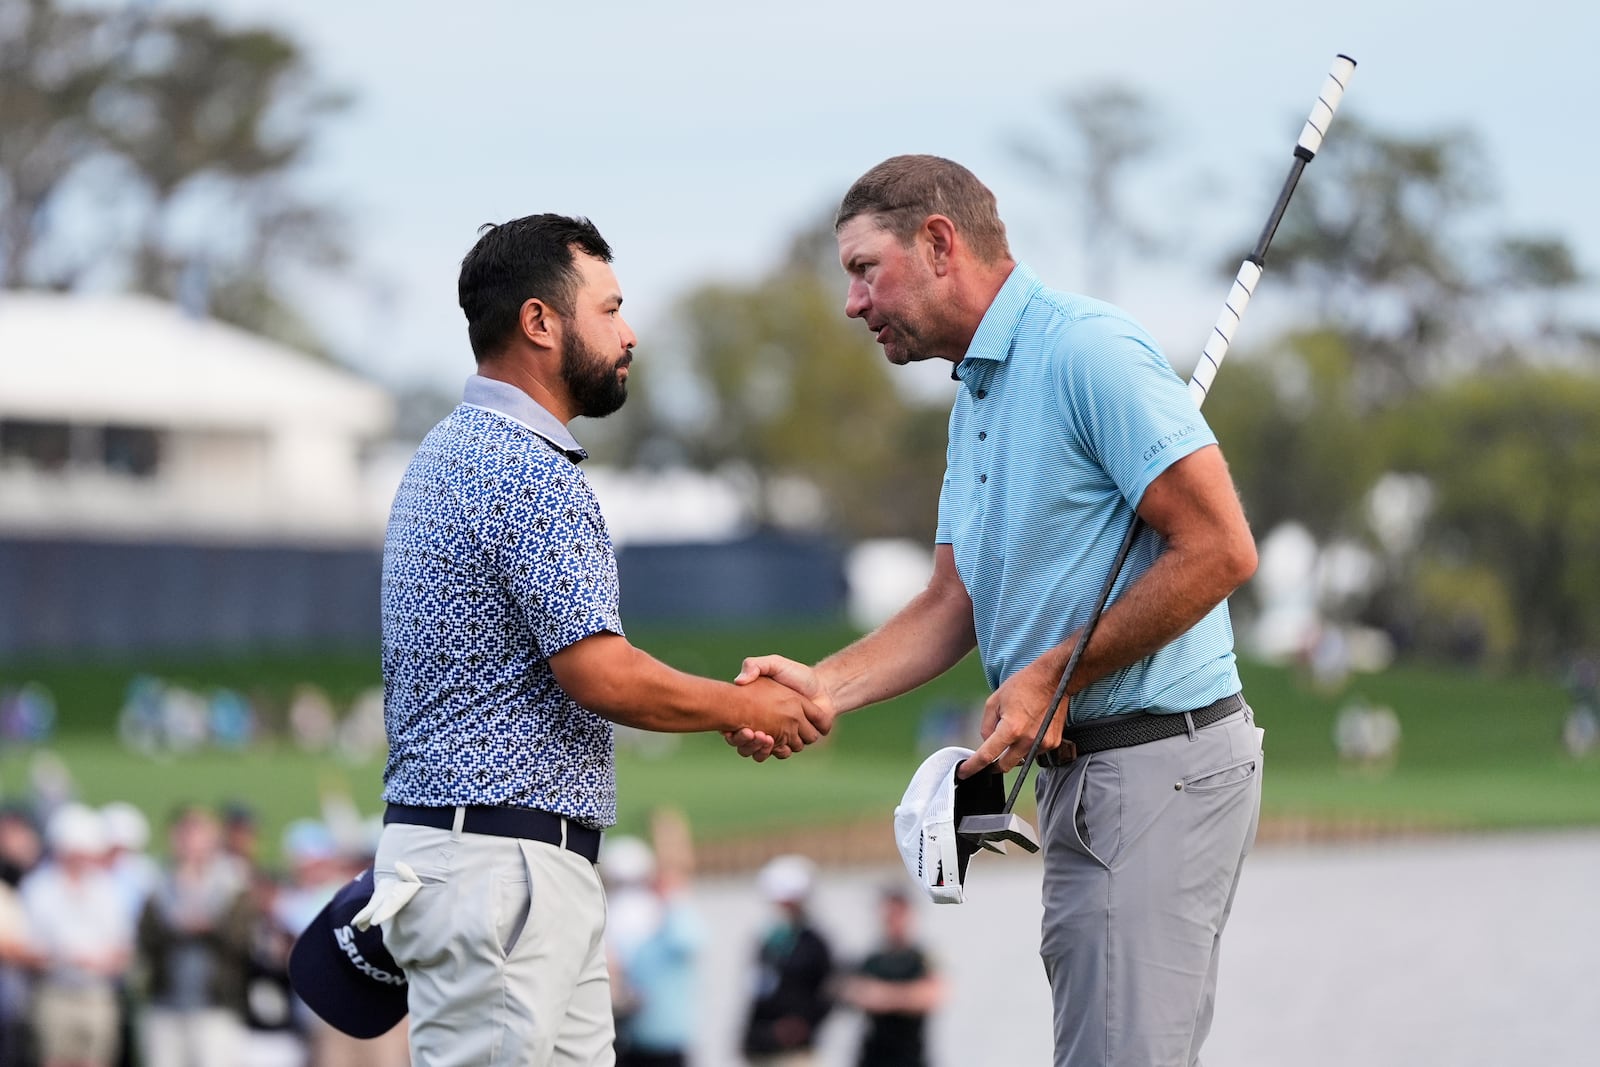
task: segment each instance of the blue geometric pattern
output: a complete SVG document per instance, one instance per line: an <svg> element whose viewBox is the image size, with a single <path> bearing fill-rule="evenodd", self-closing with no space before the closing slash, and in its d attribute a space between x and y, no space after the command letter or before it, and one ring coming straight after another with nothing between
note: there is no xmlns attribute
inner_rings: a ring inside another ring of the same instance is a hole
<svg viewBox="0 0 1600 1067"><path fill-rule="evenodd" d="M995 298L955 372L962 384L953 407L936 542L951 544L960 576L972 600L980 654L990 686L997 687L1085 623L1143 493L1172 463L1217 441L1184 386L1149 334L1120 309L1092 298L1049 290L1027 266L1018 265ZM1072 723L1135 710L1180 711L1203 707L1240 689L1226 602L1156 653L1096 682L1073 697L1068 708ZM1134 542L1110 601L1146 572L1162 550L1161 538L1147 527Z"/></svg>
<svg viewBox="0 0 1600 1067"><path fill-rule="evenodd" d="M591 487L569 455L518 419L484 406L464 402L433 429L421 444L397 491L387 530L382 581L382 656L389 755L384 777L386 802L423 806L508 805L544 809L600 829L615 823L614 733L610 722L578 705L558 686L547 657L596 632L622 633L616 563L608 531Z"/></svg>

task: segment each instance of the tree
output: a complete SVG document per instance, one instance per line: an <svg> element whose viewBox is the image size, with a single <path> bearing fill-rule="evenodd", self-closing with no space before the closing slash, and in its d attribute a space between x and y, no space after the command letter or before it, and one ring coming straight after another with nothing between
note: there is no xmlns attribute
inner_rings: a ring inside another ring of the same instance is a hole
<svg viewBox="0 0 1600 1067"><path fill-rule="evenodd" d="M1403 405L1385 421L1393 468L1425 475L1433 489L1433 506L1425 527L1421 565L1400 598L1425 650L1440 651L1446 636L1458 636L1464 623L1518 666L1551 666L1573 651L1600 640L1600 377L1570 370L1513 368L1464 378Z"/></svg>
<svg viewBox="0 0 1600 1067"><path fill-rule="evenodd" d="M1131 167L1152 155L1159 142L1159 124L1155 111L1144 97L1123 85L1100 85L1062 94L1054 111L1061 122L1063 137L1059 144L1039 136L1016 141L1015 154L1054 190L1071 189L1086 276L1093 279L1096 291L1112 298L1115 292L1117 265L1124 252L1146 253L1156 245L1152 235L1134 222L1122 204L1121 194Z"/></svg>
<svg viewBox="0 0 1600 1067"><path fill-rule="evenodd" d="M115 9L69 6L57 0L0 0L0 286L72 289L93 280L206 307L220 318L305 346L315 343L281 291L291 271L334 267L343 257L338 221L330 210L299 193L294 179L323 121L349 102L320 84L294 42L270 30L228 28L205 16L130 5Z"/></svg>
<svg viewBox="0 0 1600 1067"><path fill-rule="evenodd" d="M814 486L832 525L855 537L904 535L926 541L933 529L944 456L948 408L915 404L902 395L880 350L866 330L843 315L843 277L835 266L827 273L818 248L832 244L831 222L824 221L798 234L788 257L774 271L750 284L707 284L689 293L675 310L680 381L667 382L672 370L658 363L654 374L639 376L639 397L623 412L633 420L623 434L623 460L647 464L665 455L703 469L736 469L749 473L756 487L757 511L763 521L785 522L782 490L797 483Z"/></svg>
<svg viewBox="0 0 1600 1067"><path fill-rule="evenodd" d="M1315 330L1286 335L1275 344L1270 358L1231 358L1222 374L1228 380L1207 399L1205 414L1229 458L1229 466L1254 529L1262 536L1284 522L1300 522L1320 544L1342 539L1365 540L1363 504L1370 489L1386 468L1383 441L1371 432L1353 398L1354 359L1348 341L1334 330Z"/></svg>
<svg viewBox="0 0 1600 1067"><path fill-rule="evenodd" d="M1478 218L1491 203L1489 167L1476 138L1464 129L1409 136L1379 129L1343 112L1336 133L1318 155L1316 180L1303 183L1270 252L1273 269L1306 296L1319 321L1347 337L1356 365L1351 384L1363 409L1377 410L1459 373L1516 358L1518 326L1509 312L1521 301L1544 305L1543 334L1563 333L1548 298L1582 280L1566 242L1546 235L1486 235ZM1230 276L1238 261L1225 264Z"/></svg>
<svg viewBox="0 0 1600 1067"><path fill-rule="evenodd" d="M1459 130L1410 135L1381 130L1344 113L1319 156L1315 178L1302 184L1269 256L1271 272L1303 297L1308 319L1261 352L1242 353L1208 407L1258 531L1291 519L1305 524L1323 549L1337 543L1365 546L1376 564L1377 583L1365 604L1347 605L1349 613L1386 627L1415 653L1531 666L1561 655L1596 623L1573 583L1593 580L1593 548L1571 518L1600 506L1581 435L1600 432L1581 406L1595 403L1596 380L1567 368L1592 366L1596 347L1562 313L1561 296L1585 280L1566 242L1543 235L1497 234L1484 220L1493 202L1489 166L1472 134ZM1397 474L1408 476L1431 503L1415 545L1389 546L1373 526L1373 490Z"/></svg>

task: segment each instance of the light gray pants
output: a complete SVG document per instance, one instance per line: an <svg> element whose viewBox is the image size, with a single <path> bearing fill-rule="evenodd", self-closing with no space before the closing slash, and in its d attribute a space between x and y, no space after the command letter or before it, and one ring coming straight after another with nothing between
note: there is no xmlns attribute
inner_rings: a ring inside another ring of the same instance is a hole
<svg viewBox="0 0 1600 1067"><path fill-rule="evenodd" d="M1042 959L1053 991L1055 1067L1193 1067L1211 1024L1221 938L1244 861L1257 831L1261 778L1261 735L1247 709L1207 728L1155 742L1088 755L1063 768L1043 768L1036 781L1044 863Z"/></svg>
<svg viewBox="0 0 1600 1067"><path fill-rule="evenodd" d="M607 1067L614 1063L612 1008L603 941L606 902L595 867L578 854L545 843L391 823L383 829L374 866L375 879L393 878L395 861L406 860L423 884L414 897L383 925L384 945L407 975L411 1054L415 1067Z"/></svg>

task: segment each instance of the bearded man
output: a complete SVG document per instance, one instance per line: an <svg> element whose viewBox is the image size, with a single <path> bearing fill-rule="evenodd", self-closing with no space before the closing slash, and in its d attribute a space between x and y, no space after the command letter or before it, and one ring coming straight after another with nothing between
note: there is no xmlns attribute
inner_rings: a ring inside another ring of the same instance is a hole
<svg viewBox="0 0 1600 1067"><path fill-rule="evenodd" d="M616 563L603 515L578 464L586 455L566 426L576 416L604 417L624 404L635 344L606 242L589 220L542 213L486 228L461 265L459 296L477 366L460 403L422 442L396 493L386 537L382 583L383 671L389 756L384 778L385 823L375 862L370 918L407 979L412 1062L420 1067L613 1063L612 1010L603 940L605 901L595 866L602 833L616 818L613 722L656 731L715 731L792 752L820 738L818 707L772 680L748 688L678 672L629 644L621 625Z"/></svg>

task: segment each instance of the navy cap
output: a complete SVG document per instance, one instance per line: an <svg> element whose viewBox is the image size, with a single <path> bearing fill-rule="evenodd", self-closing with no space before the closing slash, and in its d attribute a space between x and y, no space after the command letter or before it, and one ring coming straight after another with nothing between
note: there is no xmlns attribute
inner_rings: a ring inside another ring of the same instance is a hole
<svg viewBox="0 0 1600 1067"><path fill-rule="evenodd" d="M377 1037L391 1030L408 1013L406 976L383 945L380 926L374 925L364 931L356 928L351 920L370 900L374 887L372 870L368 869L341 889L296 940L290 955L288 971L292 988L317 1015L344 1034L365 1039Z"/></svg>

